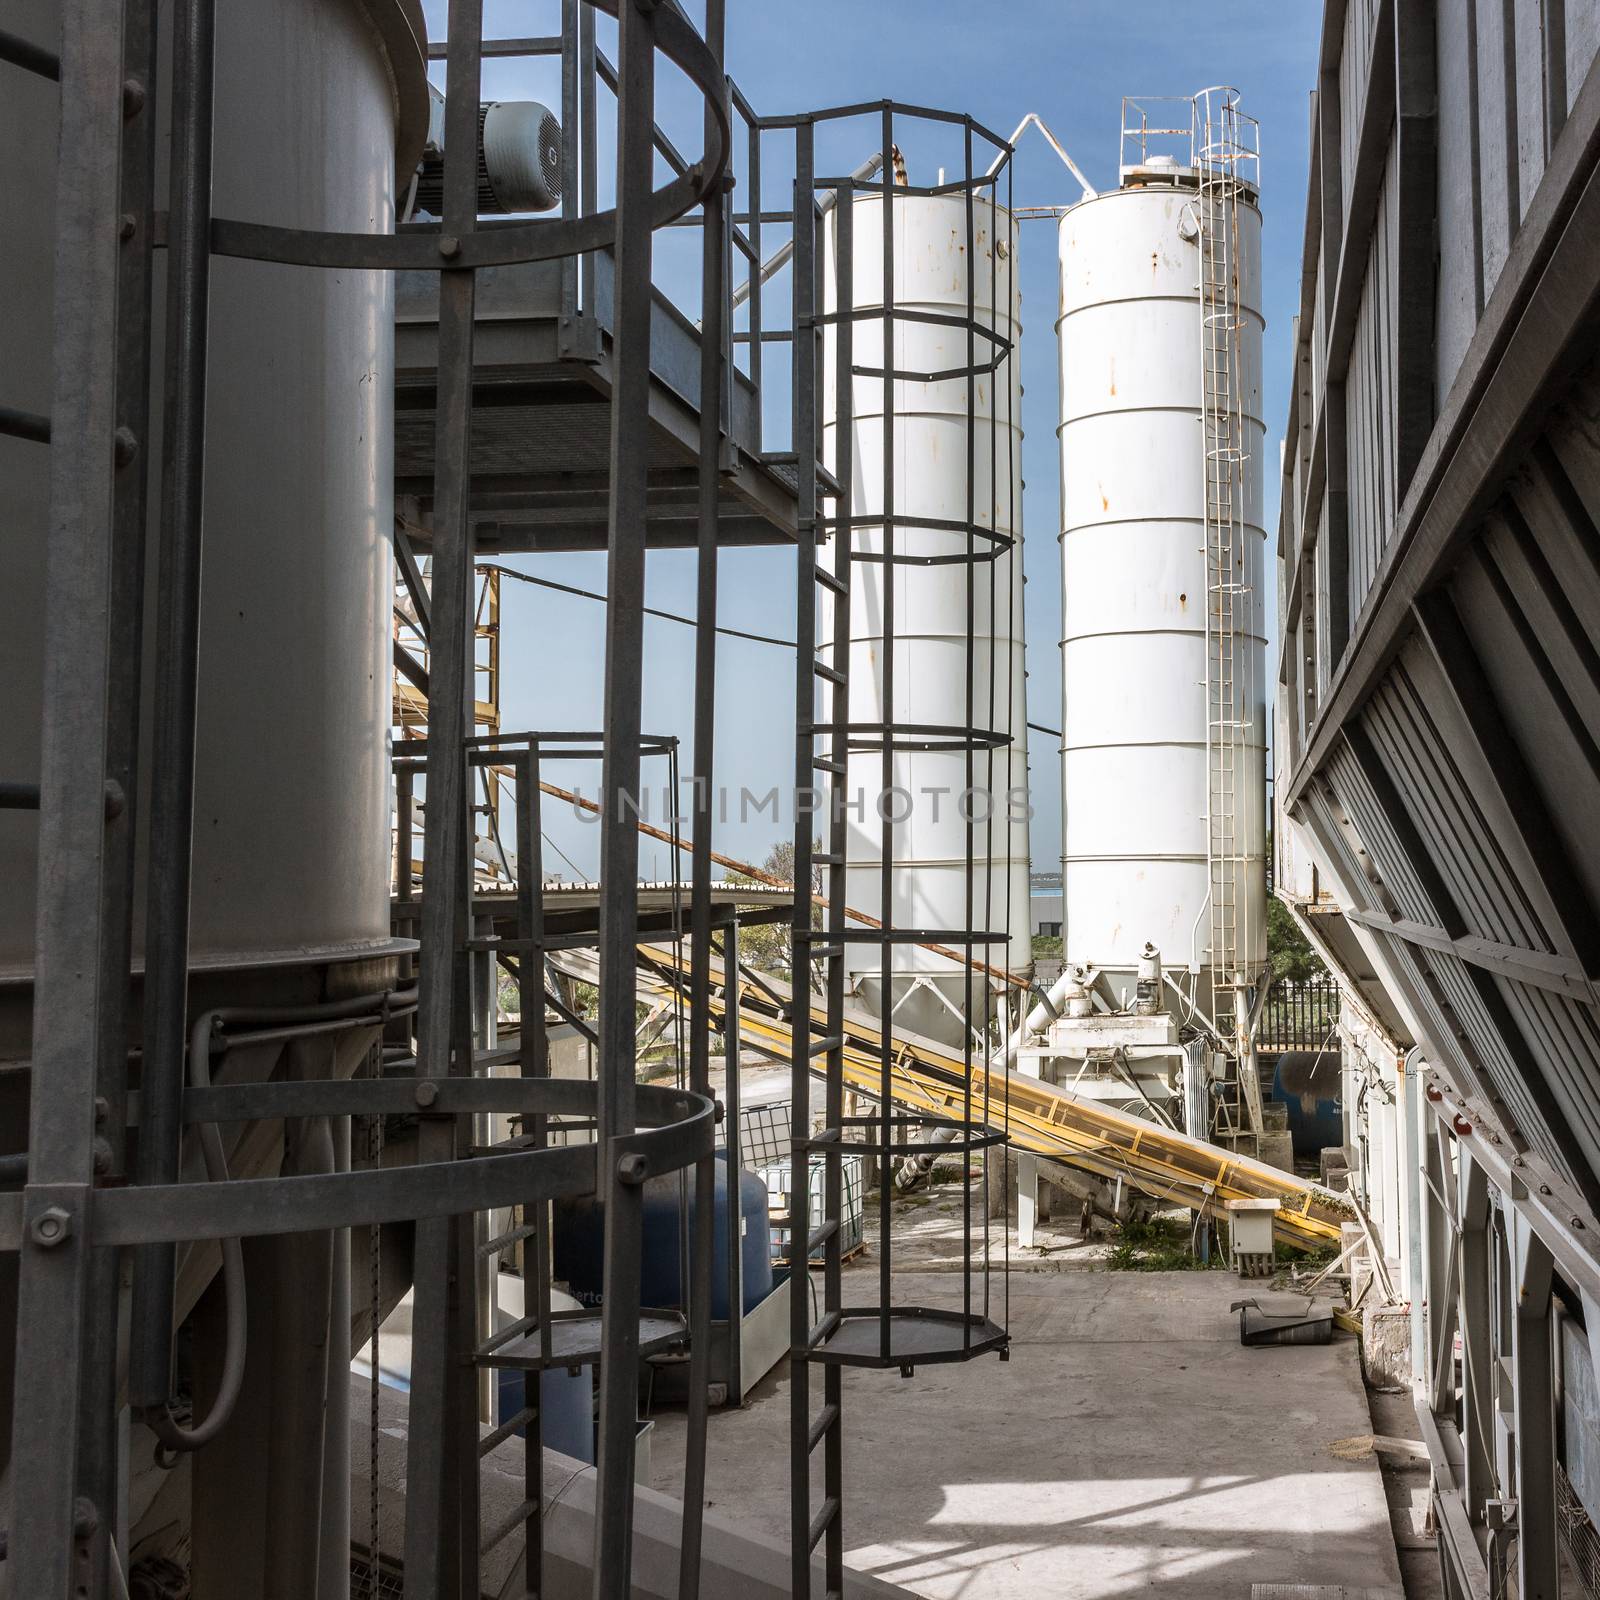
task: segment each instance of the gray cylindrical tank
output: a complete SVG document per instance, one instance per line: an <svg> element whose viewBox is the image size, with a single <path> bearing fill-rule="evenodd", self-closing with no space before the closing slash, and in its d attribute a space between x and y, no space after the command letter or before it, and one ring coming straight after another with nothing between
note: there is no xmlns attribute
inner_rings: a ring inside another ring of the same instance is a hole
<svg viewBox="0 0 1600 1600"><path fill-rule="evenodd" d="M194 967L299 966L381 952L388 946L389 551L392 526L392 292L389 274L273 265L216 257L212 273L192 915ZM392 227L399 161L414 161L427 120L421 16L416 0L220 0L217 17L214 211L218 216L316 229L382 233ZM10 291L0 342L5 403L48 413L51 395L51 265L57 87L8 69L0 113L12 158L0 272ZM7 566L0 604L0 778L36 783L39 775L48 447L0 437ZM37 814L0 810L0 1057L23 1049L35 914ZM146 644L155 626L161 395L153 402ZM55 49L54 7L38 0L8 25ZM164 344L165 259L156 252L154 298L156 359ZM152 653L146 648L144 732L148 763ZM164 116L158 204L166 206Z"/></svg>

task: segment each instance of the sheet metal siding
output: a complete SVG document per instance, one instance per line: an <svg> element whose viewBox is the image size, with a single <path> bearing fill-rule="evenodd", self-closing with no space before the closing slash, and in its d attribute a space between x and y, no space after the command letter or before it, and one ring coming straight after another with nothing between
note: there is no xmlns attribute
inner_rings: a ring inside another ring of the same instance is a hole
<svg viewBox="0 0 1600 1600"><path fill-rule="evenodd" d="M1600 1072L1600 1026L1592 1009L1566 997L1528 985L1497 978L1496 985L1580 1143L1591 1171L1597 1170L1600 1154L1600 1100L1593 1087ZM1558 1162L1570 1172L1570 1163Z"/></svg>
<svg viewBox="0 0 1600 1600"><path fill-rule="evenodd" d="M1339 68L1340 162L1342 193L1342 214L1348 218L1361 117L1369 85L1369 73L1379 0L1349 0L1346 9Z"/></svg>
<svg viewBox="0 0 1600 1600"><path fill-rule="evenodd" d="M1517 1130L1545 1160L1570 1179L1576 1176L1557 1131L1541 1110L1532 1088L1534 1068L1526 1040L1507 1037L1491 1018L1472 973L1459 958L1443 952L1423 951L1417 957L1436 978L1450 1006L1454 1018L1502 1098ZM1585 1158L1592 1169L1600 1155L1600 1148L1591 1135L1582 1139Z"/></svg>
<svg viewBox="0 0 1600 1600"><path fill-rule="evenodd" d="M1479 207L1477 193L1476 67L1472 5L1468 3L1437 8L1438 114L1438 180L1441 196L1455 196L1454 202L1440 204L1437 217L1438 273L1436 295L1435 403L1447 393L1467 350L1482 309Z"/></svg>
<svg viewBox="0 0 1600 1600"><path fill-rule="evenodd" d="M1313 785L1291 778L1318 861L1356 913L1377 919L1364 937L1385 959L1396 1000L1432 1056L1462 1083L1475 1081L1536 1153L1600 1204L1600 763L1600 368L1591 321L1569 320L1570 363L1526 395L1510 377L1520 347L1489 369L1481 397L1451 393L1474 349L1486 305L1504 309L1509 253L1536 200L1545 219L1552 128L1574 192L1596 173L1584 151L1593 131L1591 100L1573 108L1600 61L1600 0L1567 0L1564 56L1550 57L1539 0L1467 0L1437 7L1436 248L1431 352L1407 344L1418 308L1400 308L1401 249L1418 240L1411 281L1427 284L1426 232L1397 213L1401 199L1433 210L1436 198L1413 170L1403 176L1391 141L1371 223L1348 208L1376 7L1362 0L1341 21L1339 140L1323 158L1342 160L1343 184L1329 200L1367 262L1349 326L1350 357L1341 392L1344 456L1328 453L1328 493L1347 492L1351 621L1367 616L1356 662L1327 660L1328 585L1339 555L1323 548L1327 495L1304 503L1305 470L1288 460L1285 605L1295 611L1281 690L1292 765L1313 742L1327 751ZM1372 607L1399 519L1396 439L1408 352L1433 373L1435 414L1486 408L1490 438L1516 440L1517 457L1498 464L1455 539L1424 568L1414 551L1395 574L1415 608ZM1323 415L1328 329L1321 291L1311 296L1295 355L1300 421ZM1354 701L1340 695L1347 740L1316 740L1330 676L1359 686ZM1529 275L1516 291L1562 302Z"/></svg>
<svg viewBox="0 0 1600 1600"><path fill-rule="evenodd" d="M1327 772L1337 798L1368 855L1379 880L1403 918L1430 925L1438 921L1437 910L1412 864L1397 842L1368 779L1353 754L1347 747L1340 749L1329 761ZM1376 902L1362 909L1378 911L1382 907Z"/></svg>
<svg viewBox="0 0 1600 1600"><path fill-rule="evenodd" d="M1371 929L1369 934L1404 986L1404 995L1394 997L1420 1042L1424 1042L1439 1060L1449 1060L1455 1044L1456 1029L1439 1005L1432 974L1424 972L1412 947L1394 935ZM1370 913L1382 910L1376 890L1370 887L1363 863L1356 855L1347 832L1338 826L1328 800L1318 796L1308 800L1308 808L1316 815L1322 835L1331 842L1333 854L1330 863L1334 876L1352 889L1358 897L1349 908ZM1351 776L1354 784L1364 791L1366 782L1355 768Z"/></svg>
<svg viewBox="0 0 1600 1600"><path fill-rule="evenodd" d="M1382 556L1392 536L1398 507L1395 433L1397 333L1395 295L1397 249L1397 144L1391 139L1358 311L1345 387L1347 469L1349 501L1349 616L1356 617L1375 579Z"/></svg>
<svg viewBox="0 0 1600 1600"><path fill-rule="evenodd" d="M1482 228L1480 243L1484 300L1491 295L1509 250L1514 216L1521 218L1517 202L1518 171L1514 156L1516 145L1516 84L1513 31L1508 7L1499 0L1471 0L1475 12L1477 93L1475 107L1479 159L1477 196Z"/></svg>
<svg viewBox="0 0 1600 1600"><path fill-rule="evenodd" d="M1554 949L1523 885L1524 861L1508 859L1476 798L1481 775L1468 776L1456 757L1468 747L1457 729L1441 722L1452 693L1415 640L1374 698L1363 721L1375 745L1396 775L1403 774L1402 790L1412 799L1412 822L1452 906L1470 932L1503 944L1550 953Z"/></svg>
<svg viewBox="0 0 1600 1600"><path fill-rule="evenodd" d="M1330 570L1330 554L1328 541L1319 537L1314 547L1313 617L1328 615L1333 579ZM1335 664L1332 658L1332 642L1326 628L1316 630L1313 641L1315 659L1314 666L1314 686L1319 696L1330 678ZM1327 506L1326 489L1322 497L1322 525L1326 526Z"/></svg>
<svg viewBox="0 0 1600 1600"><path fill-rule="evenodd" d="M1462 0L1437 7L1439 188L1438 253L1436 392L1442 399L1453 382L1484 305L1496 285L1516 231L1527 211L1549 158L1546 124L1546 100L1556 99L1563 113L1576 97L1600 47L1600 0L1568 0L1565 9L1565 80L1547 82L1540 0Z"/></svg>
<svg viewBox="0 0 1600 1600"><path fill-rule="evenodd" d="M1600 0L1565 0L1565 18L1566 94L1569 107L1576 97L1600 49Z"/></svg>
<svg viewBox="0 0 1600 1600"><path fill-rule="evenodd" d="M1502 718L1544 803L1554 830L1590 904L1600 904L1600 852L1594 848L1594 818L1600 814L1600 648L1596 641L1600 594L1600 389L1592 382L1578 392L1546 437L1535 444L1514 489L1489 518L1482 538L1454 573L1450 593L1472 638Z"/></svg>
<svg viewBox="0 0 1600 1600"><path fill-rule="evenodd" d="M1430 1045L1448 1061L1462 1048L1462 1035L1470 1049L1470 1061L1488 1077L1518 1131L1550 1162L1571 1175L1559 1139L1545 1120L1510 1047L1490 1018L1472 975L1454 954L1412 947L1396 935L1381 934L1401 971L1410 974L1429 1011ZM1333 788L1376 872L1404 920L1435 927L1453 920L1430 897L1355 756L1345 747L1329 762L1327 772ZM1386 777L1396 785L1410 775L1404 761L1396 765L1378 727L1370 727L1374 745L1384 760ZM1406 805L1410 822L1417 821L1415 805Z"/></svg>
<svg viewBox="0 0 1600 1600"><path fill-rule="evenodd" d="M1546 0L1513 0L1514 64L1517 113L1511 159L1516 163L1518 204L1513 216L1513 232L1521 223L1544 170L1548 154L1544 109L1546 92L1544 13ZM1564 95L1564 84L1555 88Z"/></svg>
<svg viewBox="0 0 1600 1600"><path fill-rule="evenodd" d="M1362 722L1406 808L1407 818L1449 902L1411 919L1526 950L1553 952L1557 947L1528 887L1534 873L1519 842L1502 841L1477 798L1495 782L1492 774L1465 770L1476 741L1453 714L1452 692L1421 644L1413 640L1370 703ZM1418 956L1447 992L1456 1016L1525 1135L1552 1160L1564 1160L1562 1142L1527 1084L1530 1071L1558 1080L1562 1066L1551 1049L1552 1017L1543 997L1525 985L1473 977L1456 957L1429 949ZM1600 1125L1586 1095L1556 1084L1553 1092L1591 1164L1600 1162ZM1490 1016L1479 985L1486 982L1508 997L1513 1027L1508 1031ZM1369 817L1361 832L1368 845L1389 827L1389 817Z"/></svg>

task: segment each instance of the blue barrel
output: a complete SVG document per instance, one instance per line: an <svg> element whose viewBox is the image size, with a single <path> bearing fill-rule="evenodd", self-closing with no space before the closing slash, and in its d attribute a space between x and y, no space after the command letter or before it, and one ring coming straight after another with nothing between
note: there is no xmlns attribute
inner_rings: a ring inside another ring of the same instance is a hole
<svg viewBox="0 0 1600 1600"><path fill-rule="evenodd" d="M1286 1106L1295 1157L1316 1162L1322 1149L1344 1144L1343 1110L1341 1102L1341 1051L1337 1048L1320 1051L1284 1052L1279 1058L1274 1072L1272 1099Z"/></svg>
<svg viewBox="0 0 1600 1600"><path fill-rule="evenodd" d="M593 1392L592 1368L584 1367L574 1374L562 1368L545 1371L540 1380L541 1436L543 1446L590 1465L595 1464ZM521 1370L499 1369L498 1376L499 1416L507 1421L523 1409L528 1373ZM518 1428L515 1434L525 1436L526 1428Z"/></svg>
<svg viewBox="0 0 1600 1600"><path fill-rule="evenodd" d="M642 1306L680 1309L685 1303L680 1271L680 1194L687 1192L691 1235L696 1214L693 1169L648 1180L644 1188ZM596 1306L602 1303L603 1234L604 1207L594 1196L556 1201L554 1208L553 1273L583 1305ZM769 1295L774 1285L769 1242L767 1187L757 1175L742 1169L739 1182L740 1242L743 1311L747 1314ZM728 1164L725 1150L715 1156L715 1208L712 1271L712 1317L723 1321L728 1318Z"/></svg>

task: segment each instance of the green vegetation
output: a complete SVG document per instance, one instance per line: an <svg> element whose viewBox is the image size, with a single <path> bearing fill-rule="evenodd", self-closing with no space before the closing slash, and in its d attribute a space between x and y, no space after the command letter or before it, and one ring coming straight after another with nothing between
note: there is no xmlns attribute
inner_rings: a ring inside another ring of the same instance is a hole
<svg viewBox="0 0 1600 1600"><path fill-rule="evenodd" d="M1106 1261L1107 1270L1149 1272L1209 1270L1190 1247L1190 1224L1172 1218L1154 1218L1146 1220L1131 1220L1120 1225ZM1210 1269L1225 1265L1222 1251L1214 1251Z"/></svg>
<svg viewBox="0 0 1600 1600"><path fill-rule="evenodd" d="M792 976L792 941L788 924L759 924L740 928L740 958L750 967L788 982ZM792 840L782 840L775 845L761 866L765 873L788 884L794 882L794 848ZM734 884L760 884L763 880L729 871L727 881ZM812 893L821 894L821 869L813 869ZM820 907L813 907L813 927L822 926ZM821 850L821 841L815 841L814 848Z"/></svg>
<svg viewBox="0 0 1600 1600"><path fill-rule="evenodd" d="M1060 958L1063 953L1063 940L1060 936L1035 935L1032 940L1032 955L1035 960L1042 958Z"/></svg>
<svg viewBox="0 0 1600 1600"><path fill-rule="evenodd" d="M1276 895L1267 898L1267 929L1268 959L1274 982L1305 982L1325 975L1326 968L1309 943L1286 905Z"/></svg>

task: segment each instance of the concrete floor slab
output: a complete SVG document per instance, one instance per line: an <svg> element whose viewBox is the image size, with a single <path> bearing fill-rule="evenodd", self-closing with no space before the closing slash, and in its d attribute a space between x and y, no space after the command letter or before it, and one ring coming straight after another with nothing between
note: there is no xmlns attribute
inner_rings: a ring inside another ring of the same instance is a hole
<svg viewBox="0 0 1600 1600"><path fill-rule="evenodd" d="M1321 1348L1244 1349L1229 1301L1250 1290L1226 1273L1134 1274L1090 1271L1012 1277L1012 1358L920 1370L908 1381L891 1372L845 1372L846 1547L848 1564L935 1600L1045 1600L1157 1593L1192 1600L1247 1597L1252 1583L1289 1582L1400 1592L1400 1574L1377 1460L1341 1458L1334 1445L1373 1430L1352 1340ZM707 1505L749 1532L788 1539L787 1376L773 1375L744 1410L713 1416L708 1457ZM682 1417L658 1418L653 1486L674 1494L681 1484ZM896 1300L948 1306L960 1285L948 1273L896 1277ZM875 1289L875 1266L867 1261L847 1273L845 1302L862 1304Z"/></svg>

